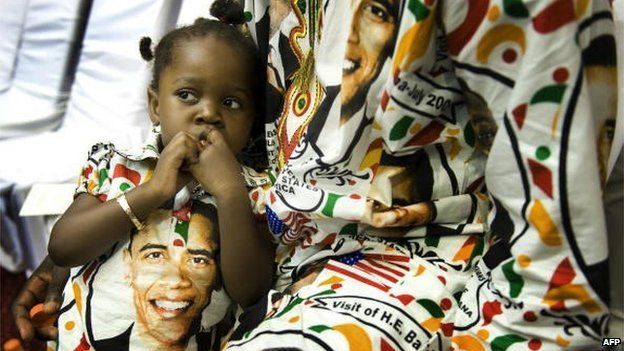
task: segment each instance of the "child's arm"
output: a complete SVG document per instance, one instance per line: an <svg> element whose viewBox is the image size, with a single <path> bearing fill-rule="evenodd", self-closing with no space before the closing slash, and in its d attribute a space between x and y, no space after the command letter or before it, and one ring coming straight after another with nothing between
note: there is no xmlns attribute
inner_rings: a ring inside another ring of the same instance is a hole
<svg viewBox="0 0 624 351"><path fill-rule="evenodd" d="M102 203L95 197L89 194L82 194L77 197L69 208L58 221L53 228L48 247L49 254L56 265L72 267L82 265L96 258L110 248L112 244L127 236L134 224L114 199ZM126 198L132 210L139 219L145 219L159 201L157 193L148 182L126 193Z"/></svg>
<svg viewBox="0 0 624 351"><path fill-rule="evenodd" d="M105 252L116 242L126 237L134 225L128 216L114 199L102 203L94 196L87 194L82 194L77 197L69 208L53 227L48 248L50 257L58 266L77 266L82 265L96 258ZM127 201L132 211L140 220L144 220L148 215L152 211L175 194L178 188L190 180L190 174L180 172L180 168L183 164L196 162L198 153L197 142L191 135L182 132L176 135L163 151L157 165L152 179L125 193Z"/></svg>
<svg viewBox="0 0 624 351"><path fill-rule="evenodd" d="M229 191L214 196L217 200L220 235L220 246L221 270L225 287L232 299L244 307L251 305L261 298L271 286L273 271L274 251L271 243L267 240L254 220L246 187L242 184L238 186L232 186Z"/></svg>
<svg viewBox="0 0 624 351"><path fill-rule="evenodd" d="M203 187L215 197L217 204L220 235L220 267L225 287L228 293L233 300L244 307L251 305L261 298L271 286L273 271L274 252L272 244L262 232L254 219L244 180L240 172L240 166L219 131L212 131L209 135L208 146L201 152L198 163L190 167L193 176L201 183Z"/></svg>

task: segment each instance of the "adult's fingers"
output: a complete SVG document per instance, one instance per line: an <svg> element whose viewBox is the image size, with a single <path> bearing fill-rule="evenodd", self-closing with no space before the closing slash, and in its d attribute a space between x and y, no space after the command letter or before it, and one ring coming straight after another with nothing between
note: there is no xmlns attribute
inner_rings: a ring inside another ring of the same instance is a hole
<svg viewBox="0 0 624 351"><path fill-rule="evenodd" d="M48 286L45 298L44 305L44 313L51 315L57 313L61 306L62 302L62 293L68 277L69 275L69 268L55 266L53 269L52 274L51 280Z"/></svg>
<svg viewBox="0 0 624 351"><path fill-rule="evenodd" d="M39 339L44 341L53 340L57 340L58 336L58 329L57 327L52 325L53 326L49 326L38 328L35 331L35 336Z"/></svg>
<svg viewBox="0 0 624 351"><path fill-rule="evenodd" d="M15 304L15 302L12 306L12 312L15 324L17 328L21 338L25 341L29 341L33 339L35 331L29 316L29 309L27 306L20 304Z"/></svg>
<svg viewBox="0 0 624 351"><path fill-rule="evenodd" d="M12 313L17 328L23 340L30 341L34 336L34 327L30 318L29 312L32 307L38 303L43 302L48 284L48 281L41 276L39 272L34 272L32 276L27 280L24 286L17 296L12 306Z"/></svg>
<svg viewBox="0 0 624 351"><path fill-rule="evenodd" d="M55 266L49 257L47 256L28 279L12 304L11 309L16 326L22 339L29 342L35 335L35 330L30 317L30 309L38 303L43 302L46 294L49 283L52 277L52 272Z"/></svg>

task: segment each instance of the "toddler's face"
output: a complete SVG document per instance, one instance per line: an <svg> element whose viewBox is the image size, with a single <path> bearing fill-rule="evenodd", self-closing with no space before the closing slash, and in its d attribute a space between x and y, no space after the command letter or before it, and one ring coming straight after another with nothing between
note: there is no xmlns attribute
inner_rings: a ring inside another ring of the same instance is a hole
<svg viewBox="0 0 624 351"><path fill-rule="evenodd" d="M255 115L255 105L252 88L254 79L249 62L240 52L222 40L211 36L183 41L174 46L171 63L162 71L159 82L159 92L149 91L150 119L161 124L162 140L164 147L179 131L185 131L198 138L212 129L217 129L223 134L229 146L236 155L241 151L249 138Z"/></svg>

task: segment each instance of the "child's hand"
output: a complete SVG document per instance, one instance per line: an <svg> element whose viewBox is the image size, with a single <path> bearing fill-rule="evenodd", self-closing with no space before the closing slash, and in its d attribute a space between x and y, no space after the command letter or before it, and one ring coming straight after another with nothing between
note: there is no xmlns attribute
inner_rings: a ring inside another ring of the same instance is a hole
<svg viewBox="0 0 624 351"><path fill-rule="evenodd" d="M199 148L197 139L189 133L183 132L178 132L163 150L157 164L152 177L149 183L154 191L161 196L163 201L170 199L184 186L192 179L192 175L188 172L188 168L192 165L198 162Z"/></svg>
<svg viewBox="0 0 624 351"><path fill-rule="evenodd" d="M190 165L189 169L194 178L200 183L205 190L217 198L229 194L232 190L242 186L244 187L244 182L241 173L240 166L235 156L232 152L220 131L216 130L212 130L207 135L205 140L200 140L199 143L200 152L198 162Z"/></svg>

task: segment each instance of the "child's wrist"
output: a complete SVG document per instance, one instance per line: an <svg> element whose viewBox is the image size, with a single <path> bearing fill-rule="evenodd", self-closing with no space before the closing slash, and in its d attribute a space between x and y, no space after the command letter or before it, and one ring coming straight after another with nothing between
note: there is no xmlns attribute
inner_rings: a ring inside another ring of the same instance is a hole
<svg viewBox="0 0 624 351"><path fill-rule="evenodd" d="M248 192L241 175L235 180L234 179L226 181L218 187L214 189L212 194L217 200L217 201L225 199L232 197L237 197Z"/></svg>
<svg viewBox="0 0 624 351"><path fill-rule="evenodd" d="M146 196L152 201L157 203L161 203L167 200L167 194L163 193L164 187L152 180L150 180L140 186L142 192L145 192Z"/></svg>

